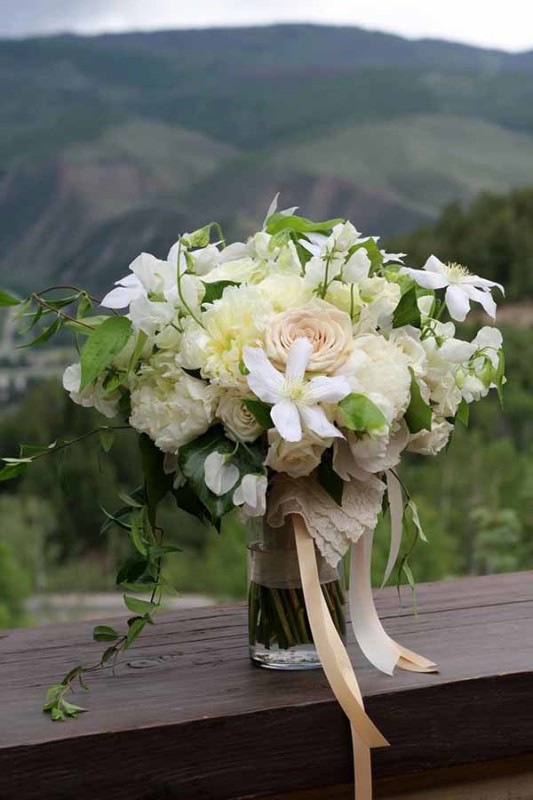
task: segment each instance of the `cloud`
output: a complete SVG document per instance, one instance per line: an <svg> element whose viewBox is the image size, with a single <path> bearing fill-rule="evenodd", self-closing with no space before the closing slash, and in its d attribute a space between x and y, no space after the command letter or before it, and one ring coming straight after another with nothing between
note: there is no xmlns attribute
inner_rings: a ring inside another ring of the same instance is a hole
<svg viewBox="0 0 533 800"><path fill-rule="evenodd" d="M267 4L254 0L196 0L193 4L180 0L98 0L0 0L0 35L16 36L65 31L88 33L110 31L262 24L276 22L303 21L363 26L398 33L405 36L441 38L515 50L531 48L533 44L533 8L520 0L507 0L503 18L499 4L489 4L484 0L448 0L441 14L426 0L405 0L401 3L385 0L329 0L328 4L321 0L270 0Z"/></svg>

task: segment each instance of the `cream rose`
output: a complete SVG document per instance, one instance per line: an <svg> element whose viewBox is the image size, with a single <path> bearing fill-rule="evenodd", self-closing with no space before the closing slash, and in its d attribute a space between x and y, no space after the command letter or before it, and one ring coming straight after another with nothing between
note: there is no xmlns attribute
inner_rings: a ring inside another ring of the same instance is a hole
<svg viewBox="0 0 533 800"><path fill-rule="evenodd" d="M262 432L262 427L248 409L240 393L234 393L228 391L222 396L217 409L217 415L221 420L226 429L227 437L235 441L237 439L246 442L254 442Z"/></svg>
<svg viewBox="0 0 533 800"><path fill-rule="evenodd" d="M266 466L277 472L285 473L294 478L299 478L309 475L319 464L323 453L331 444L333 440L320 438L309 432L305 434L301 441L289 443L283 440L275 430L271 429L268 433L269 448L265 462Z"/></svg>
<svg viewBox="0 0 533 800"><path fill-rule="evenodd" d="M316 300L301 308L293 308L275 316L265 331L265 343L268 356L277 367L283 369L286 363L289 350L294 341L299 338L306 338L311 342L313 349L307 365L307 371L325 374L329 374L337 370L345 361L352 349L352 325L349 315L325 302Z"/></svg>

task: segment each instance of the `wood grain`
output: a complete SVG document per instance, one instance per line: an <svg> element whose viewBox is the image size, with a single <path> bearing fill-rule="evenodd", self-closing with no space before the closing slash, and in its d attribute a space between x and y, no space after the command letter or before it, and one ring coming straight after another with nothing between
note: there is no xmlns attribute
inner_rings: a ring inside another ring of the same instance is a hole
<svg viewBox="0 0 533 800"><path fill-rule="evenodd" d="M245 608L239 606L167 614L142 637L113 677L109 668L93 678L91 695L76 698L91 711L73 722L52 724L40 710L45 688L75 663L95 659L101 647L89 641L93 623L10 631L0 641L0 800L96 800L204 800L226 800L273 795L337 785L351 781L349 729L321 671L288 674L256 669L247 660ZM421 612L415 620L408 605L400 608L395 590L377 592L378 608L389 632L407 646L439 662L440 674L397 673L392 679L375 671L350 644L369 713L393 745L374 753L375 777L407 776L430 770L533 753L533 582L531 573L422 585L417 593Z"/></svg>

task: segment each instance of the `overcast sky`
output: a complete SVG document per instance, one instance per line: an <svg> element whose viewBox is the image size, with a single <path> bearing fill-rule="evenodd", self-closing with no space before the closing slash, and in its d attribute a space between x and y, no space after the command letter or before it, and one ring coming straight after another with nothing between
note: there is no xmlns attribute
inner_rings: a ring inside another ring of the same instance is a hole
<svg viewBox="0 0 533 800"><path fill-rule="evenodd" d="M18 36L68 31L83 33L129 30L262 24L276 22L303 21L360 26L392 32L411 37L434 37L511 50L533 49L533 5L525 0L508 0L503 4L477 0L449 0L445 3L433 3L426 0L289 0L174 0L51 0L0 0L0 36Z"/></svg>

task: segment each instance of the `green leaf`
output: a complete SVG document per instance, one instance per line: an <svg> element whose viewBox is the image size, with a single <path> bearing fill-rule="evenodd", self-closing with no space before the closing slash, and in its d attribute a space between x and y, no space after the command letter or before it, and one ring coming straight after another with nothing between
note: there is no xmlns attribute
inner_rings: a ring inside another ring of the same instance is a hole
<svg viewBox="0 0 533 800"><path fill-rule="evenodd" d="M147 506L150 523L154 527L157 504L165 497L172 487L173 477L171 474L166 474L164 470L164 455L147 435L142 434L139 440Z"/></svg>
<svg viewBox="0 0 533 800"><path fill-rule="evenodd" d="M119 638L119 634L113 627L103 625L99 625L94 628L93 633L93 637L94 641L105 642L111 642L116 640Z"/></svg>
<svg viewBox="0 0 533 800"><path fill-rule="evenodd" d="M128 341L130 335L131 323L126 317L116 316L108 318L90 334L80 353L81 369L81 376L80 393L94 381L122 350Z"/></svg>
<svg viewBox="0 0 533 800"><path fill-rule="evenodd" d="M456 419L460 422L466 427L468 427L470 410L470 406L465 399L462 399L458 407L456 415Z"/></svg>
<svg viewBox="0 0 533 800"><path fill-rule="evenodd" d="M357 393L351 393L338 404L343 414L343 423L346 428L353 431L371 431L387 426L387 420L382 412L367 396Z"/></svg>
<svg viewBox="0 0 533 800"><path fill-rule="evenodd" d="M413 286L403 294L393 314L393 328L402 327L406 325L413 325L420 328L421 322L421 317L417 302L417 297L416 286Z"/></svg>
<svg viewBox="0 0 533 800"><path fill-rule="evenodd" d="M88 711L85 708L66 701L63 699L61 703L61 709L65 714L74 718L78 716L79 713L82 713Z"/></svg>
<svg viewBox="0 0 533 800"><path fill-rule="evenodd" d="M46 328L34 339L28 343L18 346L18 349L22 349L43 344L50 340L54 334L58 332L62 325L63 320L58 316L51 324L51 325Z"/></svg>
<svg viewBox="0 0 533 800"><path fill-rule="evenodd" d="M205 484L204 465L207 456L216 451L223 453L232 453L232 463L238 467L241 477L248 473L262 472L264 454L260 443L248 444L246 448L240 447L235 452L235 443L226 438L223 427L219 425L211 428L199 438L180 448L178 455L178 463L183 474L188 481L190 486L209 513L210 519L215 525L219 525L223 516L233 508L232 491L220 497L212 493Z"/></svg>
<svg viewBox="0 0 533 800"><path fill-rule="evenodd" d="M416 504L412 498L408 498L407 506L410 511L413 523L415 527L418 537L423 541L427 543L428 541L421 524L418 512L418 509Z"/></svg>
<svg viewBox="0 0 533 800"><path fill-rule="evenodd" d="M99 432L100 444L103 451L107 453L111 451L115 438L115 434L113 430L108 428L102 428Z"/></svg>
<svg viewBox="0 0 533 800"><path fill-rule="evenodd" d="M22 301L2 290L0 290L0 307L11 306L19 305Z"/></svg>
<svg viewBox="0 0 533 800"><path fill-rule="evenodd" d="M342 506L342 501L344 486L344 482L334 470L332 462L333 458L331 449L327 449L324 454L316 472L318 482L322 487L334 501L337 505Z"/></svg>
<svg viewBox="0 0 533 800"><path fill-rule="evenodd" d="M183 552L181 548L173 545L156 545L152 546L149 546L148 549L149 556L154 559L160 558L166 555Z"/></svg>
<svg viewBox="0 0 533 800"><path fill-rule="evenodd" d="M133 372L136 369L147 340L147 334L142 331L138 331L136 343L130 359L128 365L127 373Z"/></svg>
<svg viewBox="0 0 533 800"><path fill-rule="evenodd" d="M124 583L135 583L144 574L148 565L147 559L140 556L140 555L135 554L128 557L121 566L116 577L116 584L120 585Z"/></svg>
<svg viewBox="0 0 533 800"><path fill-rule="evenodd" d="M503 387L505 380L505 357L503 349L498 350L498 364L495 377L495 382L497 389L500 405L503 409Z"/></svg>
<svg viewBox="0 0 533 800"><path fill-rule="evenodd" d="M432 412L431 408L423 399L421 395L420 388L412 370L411 370L411 397L409 405L405 414L405 421L411 433L417 433L423 430L431 431Z"/></svg>
<svg viewBox="0 0 533 800"><path fill-rule="evenodd" d="M123 521L118 513L115 515L107 511L104 507L100 506L101 510L107 518L108 521L113 523L122 529L131 532L131 525ZM106 530L111 525L107 523L102 526L102 532Z"/></svg>
<svg viewBox="0 0 533 800"><path fill-rule="evenodd" d="M183 486L171 490L178 508L195 517L205 523L210 521L206 508L201 502L196 494L188 483Z"/></svg>
<svg viewBox="0 0 533 800"><path fill-rule="evenodd" d="M269 217L266 226L266 232L272 235L275 235L282 231L288 231L298 233L329 233L335 225L343 222L344 220L339 218L327 220L323 222L315 222L297 215L284 215L280 213L275 213Z"/></svg>
<svg viewBox="0 0 533 800"><path fill-rule="evenodd" d="M114 318L107 315L95 315L93 316L86 316L82 319L74 320L66 320L64 324L68 328L76 332L76 333L88 336L92 334L98 327L108 320Z"/></svg>
<svg viewBox="0 0 533 800"><path fill-rule="evenodd" d="M147 618L141 617L136 617L128 620L128 632L126 641L125 646L126 649L129 648L142 631L148 622Z"/></svg>
<svg viewBox="0 0 533 800"><path fill-rule="evenodd" d="M143 503L138 499L131 496L119 490L117 493L118 497L123 501L126 506L133 508L139 509L143 507Z"/></svg>
<svg viewBox="0 0 533 800"><path fill-rule="evenodd" d="M29 463L23 462L21 463L8 464L1 469L0 470L0 482L7 481L19 477L25 473Z"/></svg>
<svg viewBox="0 0 533 800"><path fill-rule="evenodd" d="M143 616L152 613L156 607L155 603L145 600L128 595L124 595L124 602L127 608L134 613Z"/></svg>
<svg viewBox="0 0 533 800"><path fill-rule="evenodd" d="M205 288L205 294L201 305L211 303L220 298L223 293L225 288L229 286L234 286L239 285L233 281L220 281L211 283L208 282L203 284Z"/></svg>
<svg viewBox="0 0 533 800"><path fill-rule="evenodd" d="M270 413L271 409L271 405L258 400L249 399L245 399L244 404L260 425L266 430L272 428L273 424Z"/></svg>

